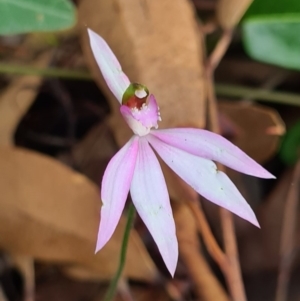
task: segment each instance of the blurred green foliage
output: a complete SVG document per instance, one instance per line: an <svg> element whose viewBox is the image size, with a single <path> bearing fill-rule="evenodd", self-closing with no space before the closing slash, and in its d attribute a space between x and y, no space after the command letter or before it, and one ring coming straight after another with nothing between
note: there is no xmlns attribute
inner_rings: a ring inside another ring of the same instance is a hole
<svg viewBox="0 0 300 301"><path fill-rule="evenodd" d="M0 0L0 35L8 35L41 31L54 31L68 28L75 24L76 18L76 11L74 5L68 0Z"/></svg>
<svg viewBox="0 0 300 301"><path fill-rule="evenodd" d="M247 54L254 59L264 62L292 69L300 70L300 0L254 0L245 15L242 22L243 41Z"/></svg>
<svg viewBox="0 0 300 301"><path fill-rule="evenodd" d="M296 163L299 160L300 156L300 121L298 121L285 135L283 139L279 154L283 162L288 165L292 165Z"/></svg>

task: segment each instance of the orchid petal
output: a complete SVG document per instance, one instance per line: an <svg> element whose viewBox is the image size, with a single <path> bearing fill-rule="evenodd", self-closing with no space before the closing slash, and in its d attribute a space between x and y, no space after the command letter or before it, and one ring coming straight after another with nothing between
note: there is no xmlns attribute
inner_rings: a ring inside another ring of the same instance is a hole
<svg viewBox="0 0 300 301"><path fill-rule="evenodd" d="M122 98L124 93L130 84L128 77L123 72L119 62L110 48L104 39L100 36L90 29L87 30L89 35L91 48L98 65L107 84L112 93L113 93L120 103L122 102Z"/></svg>
<svg viewBox="0 0 300 301"><path fill-rule="evenodd" d="M136 135L142 136L146 135L150 132L150 128L145 127L142 123L135 119L135 118L132 113L132 109L126 106L127 105L124 105L120 106L120 111L124 119L128 125Z"/></svg>
<svg viewBox="0 0 300 301"><path fill-rule="evenodd" d="M147 135L150 131L152 127L158 128L157 122L160 120L159 109L155 97L152 95L150 95L148 104L144 104L140 109L134 108L130 108L124 104L120 108L120 112L130 128L132 129L134 133L140 136Z"/></svg>
<svg viewBox="0 0 300 301"><path fill-rule="evenodd" d="M276 178L237 147L222 136L216 134L209 131L199 129L187 128L174 128L176 129L171 129L152 131L152 134L164 142L175 147L197 156L219 162L226 166L243 173L262 178Z"/></svg>
<svg viewBox="0 0 300 301"><path fill-rule="evenodd" d="M178 258L178 246L174 221L168 193L164 177L158 161L153 151L145 138L139 138L139 152L137 158L134 174L130 190L133 202L140 216L149 230L153 238L156 243L164 261L170 273L174 276Z"/></svg>
<svg viewBox="0 0 300 301"><path fill-rule="evenodd" d="M256 217L251 208L232 182L225 173L218 171L215 163L207 159L202 158L186 152L163 142L151 134L146 137L150 143L165 162L173 171L205 198L218 205L223 207L255 225L259 227Z"/></svg>
<svg viewBox="0 0 300 301"><path fill-rule="evenodd" d="M133 110L133 114L134 118L140 122L146 127L150 128L154 127L157 128L158 124L157 123L160 117L159 109L155 97L151 94L149 97L149 101L146 105L145 103L140 110Z"/></svg>
<svg viewBox="0 0 300 301"><path fill-rule="evenodd" d="M101 216L96 249L96 252L100 250L107 242L111 237L117 225L122 213L128 195L135 166L138 150L138 138L134 135L119 151L110 161L105 171L102 182L101 191L101 197L103 204L101 210Z"/></svg>

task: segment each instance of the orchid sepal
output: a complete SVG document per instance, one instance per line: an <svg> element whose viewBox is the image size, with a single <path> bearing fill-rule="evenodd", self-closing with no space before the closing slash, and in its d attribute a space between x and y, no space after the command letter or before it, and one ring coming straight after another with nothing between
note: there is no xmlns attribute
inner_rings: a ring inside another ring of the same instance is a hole
<svg viewBox="0 0 300 301"><path fill-rule="evenodd" d="M122 103L122 99L125 92L130 85L131 84L128 78L124 72L123 72L120 64L116 57L104 39L100 36L90 29L88 29L88 33L92 50L97 63L106 82L109 88L114 95L120 103Z"/></svg>

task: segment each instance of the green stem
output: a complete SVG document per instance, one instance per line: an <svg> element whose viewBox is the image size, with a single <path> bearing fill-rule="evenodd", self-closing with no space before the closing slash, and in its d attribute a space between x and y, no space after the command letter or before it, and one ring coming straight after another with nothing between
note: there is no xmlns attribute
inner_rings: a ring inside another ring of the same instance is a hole
<svg viewBox="0 0 300 301"><path fill-rule="evenodd" d="M104 298L104 301L111 301L113 298L116 292L117 286L121 275L125 265L127 249L128 244L129 240L130 231L132 227L134 221L135 211L133 204L130 204L128 211L127 219L127 223L125 229L122 244L119 262L119 265L115 275L111 282L107 292Z"/></svg>
<svg viewBox="0 0 300 301"><path fill-rule="evenodd" d="M237 98L250 98L250 99L276 103L292 105L296 106L300 106L300 95L291 93L284 92L272 91L265 89L251 88L243 86L234 85L226 84L216 84L215 89L218 96L232 97ZM0 63L0 74L30 75L34 75L46 77L50 77L70 79L87 80L93 80L92 75L88 72L81 71L77 71L61 68L39 68L30 66L22 66L11 64Z"/></svg>
<svg viewBox="0 0 300 301"><path fill-rule="evenodd" d="M253 99L268 102L292 105L296 106L300 106L300 95L291 93L272 91L264 89L254 88L250 88L242 86L223 84L215 84L215 88L217 95L222 96Z"/></svg>
<svg viewBox="0 0 300 301"><path fill-rule="evenodd" d="M77 71L60 68L41 68L30 66L20 66L20 65L0 63L0 73L5 74L28 75L34 75L46 77L52 77L70 79L88 80L92 80L92 77L90 73L81 71Z"/></svg>

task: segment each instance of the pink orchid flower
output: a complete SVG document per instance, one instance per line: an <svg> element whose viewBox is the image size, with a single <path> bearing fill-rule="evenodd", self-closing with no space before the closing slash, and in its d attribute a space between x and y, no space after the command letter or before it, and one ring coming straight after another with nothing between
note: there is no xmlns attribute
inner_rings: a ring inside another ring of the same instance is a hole
<svg viewBox="0 0 300 301"><path fill-rule="evenodd" d="M267 171L233 144L221 136L206 130L191 128L178 128L158 130L158 123L161 119L158 106L155 98L144 85L131 83L123 71L117 59L103 38L88 28L91 47L96 60L107 84L111 91L120 103L120 111L125 120L134 133L133 137L128 141L110 161L104 173L101 189L101 198L103 203L97 243L96 252L100 250L110 239L122 214L129 190L134 204L138 213L149 230L171 275L174 275L178 258L178 245L175 226L167 188L161 168L153 149L174 172L206 199L226 209L259 227L258 222L253 211L241 194L225 173L218 171L214 160L242 173L262 178L275 178Z"/></svg>

